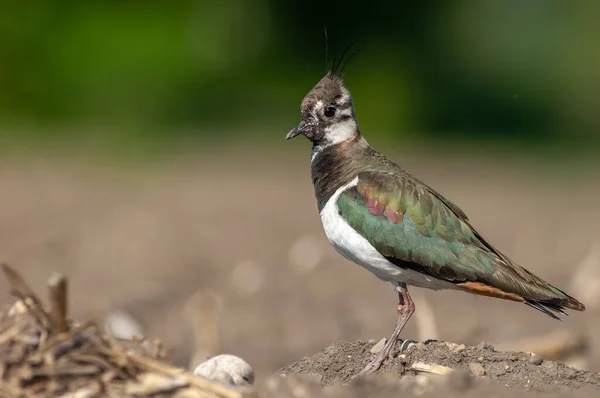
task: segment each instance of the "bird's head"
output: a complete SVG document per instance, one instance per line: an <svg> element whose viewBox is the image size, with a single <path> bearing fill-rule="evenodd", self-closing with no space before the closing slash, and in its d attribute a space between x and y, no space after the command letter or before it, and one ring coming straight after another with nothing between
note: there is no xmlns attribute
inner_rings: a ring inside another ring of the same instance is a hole
<svg viewBox="0 0 600 398"><path fill-rule="evenodd" d="M334 72L328 72L304 98L301 105L302 119L298 126L293 129L286 135L287 140L302 134L316 145L331 145L345 141L358 134L358 126L354 116L354 108L350 92L345 88L341 77Z"/></svg>

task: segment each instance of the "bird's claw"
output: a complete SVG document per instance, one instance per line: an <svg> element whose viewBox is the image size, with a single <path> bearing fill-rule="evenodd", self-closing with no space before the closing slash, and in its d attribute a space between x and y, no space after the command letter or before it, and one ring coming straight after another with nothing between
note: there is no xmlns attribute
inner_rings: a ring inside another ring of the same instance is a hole
<svg viewBox="0 0 600 398"><path fill-rule="evenodd" d="M373 374L381 367L386 360L393 360L393 350L392 353L381 352L372 360L358 373L351 378L354 379Z"/></svg>

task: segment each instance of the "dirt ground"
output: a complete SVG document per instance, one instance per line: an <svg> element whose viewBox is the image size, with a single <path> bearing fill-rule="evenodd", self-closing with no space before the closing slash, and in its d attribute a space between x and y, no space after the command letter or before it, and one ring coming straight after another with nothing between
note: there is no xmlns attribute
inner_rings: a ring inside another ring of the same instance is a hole
<svg viewBox="0 0 600 398"><path fill-rule="evenodd" d="M479 394L486 390L497 392L503 389L509 390L513 396L526 392L541 392L562 393L569 397L576 391L583 396L597 396L600 390L600 374L589 371L571 368L560 362L545 360L534 361L535 356L520 352L496 351L491 345L484 343L474 346L469 346L430 341L415 345L403 351L397 350L395 359L385 363L376 375L359 381L350 381L374 356L370 351L374 344L360 341L355 343L345 342L336 343L313 355L277 371L283 379L277 383L278 392L287 388L293 391L286 379L299 375L310 375L307 379L300 378L296 383L308 389L314 389L311 395L320 396L322 385L329 387L333 385L333 393L343 396L353 393L357 396L388 394L396 397L399 390L412 395L441 393L462 396L466 393ZM439 375L414 369L418 364L439 365L454 370L450 375ZM371 391L366 395L364 389Z"/></svg>
<svg viewBox="0 0 600 398"><path fill-rule="evenodd" d="M43 292L46 280L52 271L64 272L70 279L72 315L80 319L92 316L103 319L117 311L127 311L146 335L159 337L174 350L175 363L186 367L217 353L233 353L245 359L254 367L259 383L278 370L329 346L332 363L338 363L344 355L356 355L343 366L349 373L366 360L367 344L333 342L378 340L390 333L395 321L396 297L392 288L333 252L322 231L309 177L308 152L252 153L242 150L226 153L204 154L138 166L74 160L62 155L31 159L2 159L0 166L0 257L19 269L36 291ZM583 313L572 313L560 323L521 304L457 293L410 290L418 310L401 337L421 341L436 339L477 346L482 340L497 346L562 330L581 337L583 346L574 357L558 357L570 364L594 371L600 370L599 296L600 260L593 256L593 245L600 241L600 194L598 172L499 157L486 161L461 156L461 161L418 152L396 156L405 167L460 205L487 239L518 262L584 302L590 309ZM533 369L519 353L500 358L489 351L482 367L490 366L490 379L522 388L523 379L510 378L530 369L529 381L544 384L553 372L560 375L559 384L574 387L586 383L584 374L547 361ZM321 363L311 368L300 362L288 368L300 373L316 370L326 384L344 375L324 372L322 354L316 354ZM480 356L477 350L464 350L454 368L467 369L469 361ZM406 365L397 361L386 372L404 374ZM0 304L9 300L4 281L0 281ZM443 354L443 347L426 350L425 359ZM448 352L440 365L459 357ZM489 386L476 383L473 392ZM501 376L504 363L512 368Z"/></svg>

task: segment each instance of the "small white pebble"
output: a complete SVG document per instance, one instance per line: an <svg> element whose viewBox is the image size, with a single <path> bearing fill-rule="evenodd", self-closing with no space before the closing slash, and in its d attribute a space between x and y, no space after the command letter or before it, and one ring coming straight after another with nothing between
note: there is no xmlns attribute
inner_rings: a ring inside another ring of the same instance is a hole
<svg viewBox="0 0 600 398"><path fill-rule="evenodd" d="M142 327L138 321L129 313L123 310L118 310L110 312L106 317L104 324L105 330L117 339L126 340L131 340L136 336L141 337L144 335Z"/></svg>
<svg viewBox="0 0 600 398"><path fill-rule="evenodd" d="M19 300L18 299L11 307L8 313L8 316L13 316L23 314L27 312L27 307L23 301Z"/></svg>
<svg viewBox="0 0 600 398"><path fill-rule="evenodd" d="M213 357L199 365L194 369L193 374L211 380L224 384L231 384L237 386L246 385L250 385L254 383L254 373L252 367L244 360L236 356L227 354L224 354ZM224 374L228 374L229 378L225 377ZM230 377L231 382L228 381Z"/></svg>
<svg viewBox="0 0 600 398"><path fill-rule="evenodd" d="M453 350L455 352L461 352L465 350L466 348L467 347L463 344L459 344L461 345L457 345Z"/></svg>
<svg viewBox="0 0 600 398"><path fill-rule="evenodd" d="M532 364L537 365L541 365L543 361L543 358L540 356L536 354L534 354L529 357L529 362Z"/></svg>
<svg viewBox="0 0 600 398"><path fill-rule="evenodd" d="M473 375L477 376L478 377L482 377L486 374L485 370L481 364L476 362L470 362L468 365L469 369Z"/></svg>
<svg viewBox="0 0 600 398"><path fill-rule="evenodd" d="M231 375L225 371L223 370L216 370L211 376L211 380L212 380L223 385L235 385L235 383Z"/></svg>
<svg viewBox="0 0 600 398"><path fill-rule="evenodd" d="M379 353L382 350L386 343L386 338L383 338L378 342L370 349L370 353L375 354Z"/></svg>

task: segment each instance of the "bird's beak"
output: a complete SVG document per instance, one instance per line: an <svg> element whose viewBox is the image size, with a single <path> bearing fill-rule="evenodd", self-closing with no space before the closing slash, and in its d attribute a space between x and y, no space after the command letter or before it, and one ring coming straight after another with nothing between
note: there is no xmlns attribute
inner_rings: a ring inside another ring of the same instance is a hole
<svg viewBox="0 0 600 398"><path fill-rule="evenodd" d="M303 134L308 127L308 125L303 121L301 121L298 125L287 134L286 139L287 140L288 140L297 136L298 135Z"/></svg>

